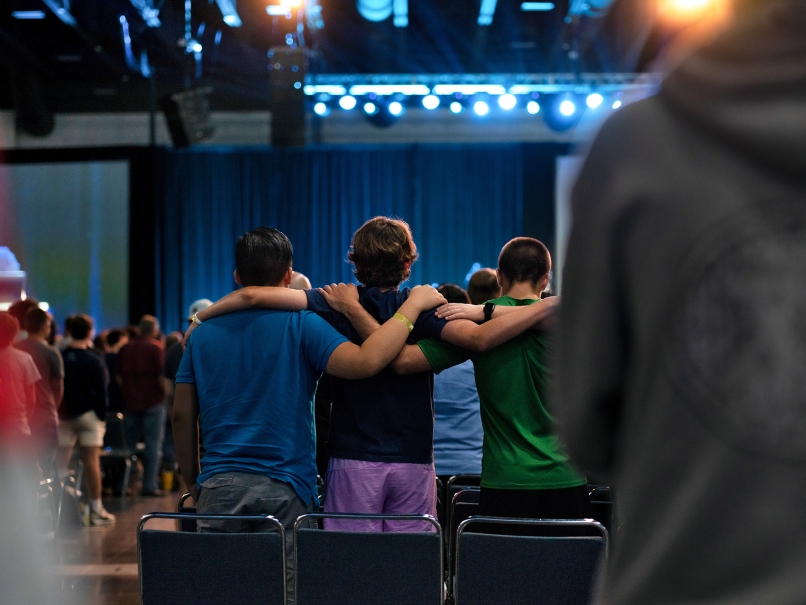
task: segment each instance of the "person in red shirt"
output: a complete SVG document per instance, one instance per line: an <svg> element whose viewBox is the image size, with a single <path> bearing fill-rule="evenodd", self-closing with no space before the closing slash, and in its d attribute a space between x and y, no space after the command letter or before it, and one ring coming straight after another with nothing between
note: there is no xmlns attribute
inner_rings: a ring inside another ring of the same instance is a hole
<svg viewBox="0 0 806 605"><path fill-rule="evenodd" d="M116 367L116 378L122 389L124 401L126 437L128 445L133 448L142 436L145 442L144 461L144 472L142 496L162 496L163 492L157 487L157 478L162 456L162 447L165 433L166 411L164 386L162 380L164 364L164 351L159 338L159 321L151 315L144 315L139 322L139 335L120 349Z"/></svg>

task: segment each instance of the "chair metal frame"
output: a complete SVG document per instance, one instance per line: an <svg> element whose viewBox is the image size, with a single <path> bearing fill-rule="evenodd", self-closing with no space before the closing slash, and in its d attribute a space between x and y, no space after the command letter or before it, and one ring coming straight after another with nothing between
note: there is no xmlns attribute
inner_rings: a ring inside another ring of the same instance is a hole
<svg viewBox="0 0 806 605"><path fill-rule="evenodd" d="M358 520L362 519L369 520L419 520L426 521L433 525L436 529L440 546L439 553L440 605L444 605L446 598L445 584L443 580L444 554L442 528L437 519L430 515L412 514L401 514L387 515L331 513L308 513L297 518L293 527L293 542L294 572L295 586L299 592L298 575L299 571L297 534L301 524L307 519L326 519L324 518Z"/></svg>
<svg viewBox="0 0 806 605"><path fill-rule="evenodd" d="M280 534L282 547L282 568L283 604L287 603L288 597L287 568L285 541L286 537L284 526L273 515L223 515L176 513L154 512L143 516L137 526L137 548L138 570L138 581L140 597L140 605L143 605L143 570L141 546L141 533L146 523L154 519L174 519L180 521L216 520L225 521L237 520L248 521L268 521L278 529ZM180 505L186 499L183 495Z"/></svg>
<svg viewBox="0 0 806 605"><path fill-rule="evenodd" d="M137 448L126 445L125 434L124 415L119 412L106 419L105 423L108 431L110 420L114 419L115 423L119 426L120 435L119 436L125 446L102 446L100 452L100 459L117 460L123 460L125 468L121 493L121 504L125 504L126 500L126 494L131 476L132 465L136 463L137 459Z"/></svg>
<svg viewBox="0 0 806 605"><path fill-rule="evenodd" d="M602 560L600 565L606 565L609 554L609 533L602 524L592 519L538 519L494 517L474 516L461 522L456 533L455 550L453 554L457 563L455 575L453 580L452 595L455 603L459 603L459 583L460 571L458 563L458 552L461 536L469 525L482 523L489 524L498 524L514 526L548 527L585 528L595 529L603 540ZM564 536L550 536L561 540ZM568 536L570 540L579 536Z"/></svg>
<svg viewBox="0 0 806 605"><path fill-rule="evenodd" d="M452 566L455 560L455 553L456 533L454 530L454 520L457 501L461 494L468 492L480 493L480 487L468 486L466 488L458 491L453 495L449 506L447 527L448 527L446 548L447 552L446 558L448 579L450 580L454 574L454 570ZM449 587L451 583L449 580Z"/></svg>

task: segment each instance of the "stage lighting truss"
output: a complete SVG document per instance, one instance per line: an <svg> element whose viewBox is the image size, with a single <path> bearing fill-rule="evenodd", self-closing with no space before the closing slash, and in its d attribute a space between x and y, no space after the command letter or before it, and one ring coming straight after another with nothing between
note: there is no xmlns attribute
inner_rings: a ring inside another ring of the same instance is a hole
<svg viewBox="0 0 806 605"><path fill-rule="evenodd" d="M466 74L414 75L386 74L358 75L321 74L307 76L303 90L312 100L311 106L319 117L329 115L333 109L350 110L359 106L367 116L387 114L395 121L410 107L418 107L430 112L437 109L457 114L469 113L471 117L482 118L496 114L503 115L523 113L545 115L546 122L555 110L562 116L576 120L585 112L604 112L616 110L622 106L624 93L628 93L631 100L655 93L661 81L661 74L610 74ZM547 113L543 109L548 106L553 109Z"/></svg>

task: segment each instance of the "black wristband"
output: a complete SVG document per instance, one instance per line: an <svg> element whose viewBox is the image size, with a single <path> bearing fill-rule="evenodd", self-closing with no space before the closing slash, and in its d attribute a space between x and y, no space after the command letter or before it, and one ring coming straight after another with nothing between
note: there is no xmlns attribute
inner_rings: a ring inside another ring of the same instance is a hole
<svg viewBox="0 0 806 605"><path fill-rule="evenodd" d="M492 315L496 306L494 302L486 302L483 309L484 317L484 322L488 321L492 319Z"/></svg>

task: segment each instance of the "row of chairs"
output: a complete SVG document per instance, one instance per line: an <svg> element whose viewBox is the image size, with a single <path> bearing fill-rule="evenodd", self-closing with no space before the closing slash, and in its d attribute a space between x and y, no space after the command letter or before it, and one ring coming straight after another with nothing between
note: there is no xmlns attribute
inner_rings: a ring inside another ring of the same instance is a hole
<svg viewBox="0 0 806 605"><path fill-rule="evenodd" d="M477 605L541 603L580 605L587 603L598 561L608 553L608 531L599 523L581 520L528 520L476 517L460 522L455 537L455 577L444 583L442 528L433 517L421 515L332 515L316 513L299 517L294 527L294 571L297 605L441 604L449 597L458 605ZM263 521L273 524L277 532L244 534L194 533L196 519L231 519L236 518L185 513L155 513L143 517L138 527L138 551L142 604L147 605L175 605L231 602L266 605L286 602L284 528L271 516L237 517L249 521ZM435 533L335 532L308 528L308 520L328 517L423 520L434 525ZM506 528L507 534L518 528L534 533L544 528L573 535L513 535L473 532L481 525ZM147 522L160 518L178 519L181 532L146 529ZM581 528L593 535L579 536Z"/></svg>

